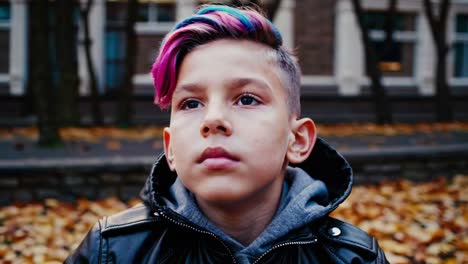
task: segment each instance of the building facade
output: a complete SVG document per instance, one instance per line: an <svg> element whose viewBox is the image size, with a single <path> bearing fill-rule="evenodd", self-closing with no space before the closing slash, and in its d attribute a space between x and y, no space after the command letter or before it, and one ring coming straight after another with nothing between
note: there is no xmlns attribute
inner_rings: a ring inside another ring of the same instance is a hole
<svg viewBox="0 0 468 264"><path fill-rule="evenodd" d="M303 71L303 94L324 94L332 96L357 96L365 94L369 81L365 74L364 56L359 30L350 0L329 0L325 1L305 0L283 0L274 21L284 36L286 46L296 51ZM390 52L381 57L380 67L383 71L384 77L383 81L389 93L395 92L424 96L434 95L435 65L436 59L433 42L427 20L424 14L422 0L400 0L397 10L395 40ZM124 27L126 12L126 0L96 0L90 14L93 59L97 73L100 90L104 95L118 88L124 75ZM178 21L194 12L198 5L210 1L198 0L141 0L138 9L138 21L135 26L138 46L136 74L133 79L136 88L135 93L141 95L152 95L152 81L149 72L162 38ZM27 76L28 15L27 0L0 0L0 95L13 96L25 95ZM453 0L448 21L448 40L453 44L447 59L449 83L455 94L468 94L468 0ZM371 38L377 50L382 49L385 32L383 28L384 13L389 1L385 0L361 0L366 12L366 22L371 28ZM83 47L80 40L78 44L79 75L81 80L80 95L90 94ZM78 30L79 40L83 38L83 30Z"/></svg>

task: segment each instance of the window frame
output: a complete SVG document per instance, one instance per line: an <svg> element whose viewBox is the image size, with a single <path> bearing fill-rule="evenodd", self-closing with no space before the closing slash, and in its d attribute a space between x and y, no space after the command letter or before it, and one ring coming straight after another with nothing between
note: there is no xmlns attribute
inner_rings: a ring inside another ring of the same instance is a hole
<svg viewBox="0 0 468 264"><path fill-rule="evenodd" d="M414 28L414 36L415 40L414 42L413 65L413 74L410 76L382 76L382 81L386 87L399 87L416 88L420 94L425 94L430 93L421 88L421 76L420 61L418 55L421 50L421 37L425 31L421 24L423 13L422 6L420 1L400 1L398 3L397 10L402 13L411 13L415 15ZM388 1L382 0L362 0L362 5L365 10L378 12L388 10ZM359 81L359 84L370 85L370 81L365 73L365 69L363 69L363 82ZM363 66L365 68L364 63Z"/></svg>
<svg viewBox="0 0 468 264"><path fill-rule="evenodd" d="M135 30L137 34L157 34L166 33L171 30L175 26L177 19L177 0L171 1L147 1L149 11L148 16L148 21L137 21L135 24ZM157 21L158 11L157 4L174 4L174 21Z"/></svg>
<svg viewBox="0 0 468 264"><path fill-rule="evenodd" d="M416 60L418 44L418 23L417 23L419 14L415 12L403 10L398 10L396 15L401 14L405 15L409 15L413 17L413 24L411 28L412 30L401 30L395 29L393 35L394 40L396 43L407 44L412 44L412 59L411 72L407 75L392 75L392 73L398 73L398 71L382 71L382 75L384 79L397 80L400 84L404 80L412 80L415 78L417 67L417 60ZM383 29L369 29L369 35L370 41L374 42L379 41L383 41L387 35ZM364 12L374 12L376 13L386 11L381 9L368 9Z"/></svg>
<svg viewBox="0 0 468 264"><path fill-rule="evenodd" d="M454 45L459 42L466 43L464 44L468 45L468 32L460 33L456 32L456 25L457 19L459 15L464 15L468 17L468 12L460 12L454 13L450 18L449 16L450 21L449 26L449 32L451 35L451 45L452 47L450 51L448 56L449 74L450 84L456 86L464 86L468 85L468 75L459 77L455 76L456 67L455 64L456 63L455 56L455 50ZM468 53L468 48L466 50Z"/></svg>

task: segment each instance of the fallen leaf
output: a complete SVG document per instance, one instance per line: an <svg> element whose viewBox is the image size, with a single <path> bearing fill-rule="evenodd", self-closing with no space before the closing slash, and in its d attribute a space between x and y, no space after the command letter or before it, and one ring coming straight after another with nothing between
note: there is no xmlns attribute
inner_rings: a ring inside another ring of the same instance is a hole
<svg viewBox="0 0 468 264"><path fill-rule="evenodd" d="M116 151L121 149L121 143L119 141L111 140L113 141L108 141L106 144L106 148L113 151Z"/></svg>

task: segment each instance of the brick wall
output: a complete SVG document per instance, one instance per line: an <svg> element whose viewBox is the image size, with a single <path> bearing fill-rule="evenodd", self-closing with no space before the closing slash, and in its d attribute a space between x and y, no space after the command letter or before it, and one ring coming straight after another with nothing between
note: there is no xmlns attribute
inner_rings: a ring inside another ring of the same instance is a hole
<svg viewBox="0 0 468 264"><path fill-rule="evenodd" d="M335 0L327 1L296 1L295 17L294 20L295 30L294 34L295 36L294 45L298 50L298 54L304 75L333 75L334 32L335 8Z"/></svg>

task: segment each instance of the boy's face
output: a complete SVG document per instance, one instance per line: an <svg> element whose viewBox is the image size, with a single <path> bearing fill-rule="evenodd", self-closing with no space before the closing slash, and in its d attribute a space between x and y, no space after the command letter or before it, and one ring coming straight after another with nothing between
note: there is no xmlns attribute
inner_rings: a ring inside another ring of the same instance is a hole
<svg viewBox="0 0 468 264"><path fill-rule="evenodd" d="M294 138L294 124L296 120L289 112L286 98L287 94L280 80L277 68L265 56L266 46L249 41L229 40L219 40L194 49L186 56L182 63L172 101L170 127L164 130L165 152L171 169L175 170L183 183L199 199L206 202L225 203L254 200L250 198L270 192L280 192L286 165L288 161L286 155Z"/></svg>

